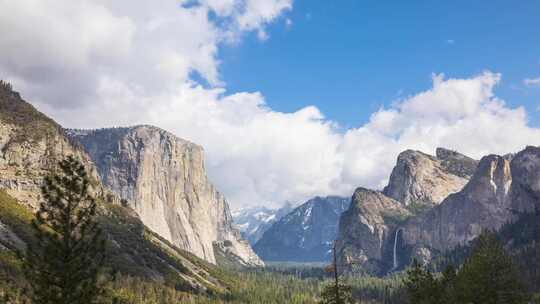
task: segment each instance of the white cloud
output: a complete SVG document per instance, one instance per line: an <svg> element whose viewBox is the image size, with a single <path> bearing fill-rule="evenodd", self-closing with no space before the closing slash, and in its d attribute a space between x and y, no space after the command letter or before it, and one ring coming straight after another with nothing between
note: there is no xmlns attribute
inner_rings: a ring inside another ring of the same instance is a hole
<svg viewBox="0 0 540 304"><path fill-rule="evenodd" d="M204 146L207 154L207 166L211 179L226 195L234 206L301 201L314 195L333 194L350 195L356 186L382 187L399 152L408 148L420 149L431 154L437 146L445 146L479 157L487 153L504 153L518 150L527 144L538 143L540 131L528 126L524 108L510 108L494 95L493 89L501 79L500 75L488 72L468 79L446 79L441 75L433 75L433 87L423 92L397 100L390 108L381 108L362 126L342 132L315 107L310 106L293 113L278 112L268 107L262 94L257 92L228 93L219 75L218 51L221 44L240 38L245 32L266 33L265 26L291 8L291 1L229 0L184 1L182 6L175 1L84 0L76 2L69 0L42 1L32 0L0 1L0 73L9 79L22 94L65 126L85 128L145 123L157 125ZM211 84L210 88L201 86L190 76L195 71ZM208 17L211 11L218 17Z"/></svg>
<svg viewBox="0 0 540 304"><path fill-rule="evenodd" d="M540 77L536 78L527 78L523 80L523 83L528 86L540 86Z"/></svg>

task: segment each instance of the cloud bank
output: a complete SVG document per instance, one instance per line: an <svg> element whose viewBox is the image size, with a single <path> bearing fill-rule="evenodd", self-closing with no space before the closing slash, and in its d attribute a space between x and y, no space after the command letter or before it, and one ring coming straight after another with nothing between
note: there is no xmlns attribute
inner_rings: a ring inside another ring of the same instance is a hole
<svg viewBox="0 0 540 304"><path fill-rule="evenodd" d="M488 71L465 79L454 79L434 74L432 87L402 99L372 114L368 122L358 127L343 131L313 105L290 114L269 109L261 92L228 93L219 73L219 49L221 45L239 43L247 33L254 33L261 39L271 39L265 29L272 22L292 23L283 15L292 8L292 0L213 0L185 1L69 0L0 0L0 76L9 81L40 109L68 127L89 128L146 123L156 125L204 146L207 156L207 167L211 179L235 207L254 205L278 205L286 201L300 202L315 195L336 194L349 196L356 186L380 188L384 185L398 153L405 149L417 149L430 153L440 145L478 157L490 153L511 153L540 140L540 130L528 126L524 108L510 108L493 93L502 76ZM200 78L210 85L203 86L195 80Z"/></svg>

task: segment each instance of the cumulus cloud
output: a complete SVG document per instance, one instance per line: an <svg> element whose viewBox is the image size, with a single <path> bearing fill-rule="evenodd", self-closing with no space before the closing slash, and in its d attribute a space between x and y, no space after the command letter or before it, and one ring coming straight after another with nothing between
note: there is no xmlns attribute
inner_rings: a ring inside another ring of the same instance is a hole
<svg viewBox="0 0 540 304"><path fill-rule="evenodd" d="M445 146L478 157L488 153L505 153L515 151L540 140L540 130L527 126L527 117L524 108L511 108L494 95L494 88L501 80L501 75L487 72L465 79L446 78L442 75L433 75L433 87L396 101L390 106L373 113L366 125L343 131L315 107L309 106L292 113L278 112L268 107L261 92L227 92L226 85L219 75L219 48L221 44L237 41L246 33L252 32L263 38L268 37L264 28L292 8L292 1L278 0L232 0L168 1L86 0L76 1L0 0L0 73L41 109L68 127L89 128L147 123L156 125L204 146L207 156L207 167L211 179L235 207L264 204L279 204L288 200L299 202L315 195L336 194L349 196L357 185L379 188L384 185L399 152L410 148L432 153L437 146ZM193 72L205 80L204 85L194 81Z"/></svg>

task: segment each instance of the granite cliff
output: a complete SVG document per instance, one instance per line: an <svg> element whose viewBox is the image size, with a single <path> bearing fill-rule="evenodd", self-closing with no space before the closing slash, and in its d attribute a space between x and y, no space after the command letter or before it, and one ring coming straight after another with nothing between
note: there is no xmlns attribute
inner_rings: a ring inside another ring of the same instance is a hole
<svg viewBox="0 0 540 304"><path fill-rule="evenodd" d="M478 162L466 156L450 150L438 148L435 156L429 155L419 151L407 150L403 152L398 156L396 165L391 174L388 185L380 192L362 188L358 188L353 195L351 206L341 217L337 241L339 256L342 263L372 273L381 274L398 268L400 263L395 253L403 244L403 234L407 234L404 223L411 223L427 217L440 209L447 197L461 191L475 172ZM423 246L416 255L429 254L422 251Z"/></svg>
<svg viewBox="0 0 540 304"><path fill-rule="evenodd" d="M137 127L93 130L69 130L70 137L81 144L96 165L103 184L126 201L129 206L138 214L144 224L171 243L212 263L217 263L215 250L219 250L246 266L263 266L262 262L252 250L249 244L240 236L240 232L234 227L228 204L225 199L207 179L204 163L204 156L202 147L177 137L170 133L156 127L148 126L135 126Z"/></svg>
<svg viewBox="0 0 540 304"><path fill-rule="evenodd" d="M44 177L53 171L58 161L70 155L74 156L80 160L90 174L92 191L98 202L98 219L108 241L108 263L122 274L177 286L178 290L224 292L224 282L214 276L213 266L172 244L162 237L148 229L133 210L122 205L122 200L100 182L99 173L91 159L81 146L67 137L63 128L22 99L19 93L15 92L9 84L0 81L0 248L3 258L15 255L16 251L25 250L27 243L37 241L30 228L33 213L42 200L40 188ZM0 266L5 261L0 258ZM124 201L128 205L132 203Z"/></svg>
<svg viewBox="0 0 540 304"><path fill-rule="evenodd" d="M516 212L531 212L540 206L540 148L530 146L515 155L487 155L478 162L450 150L438 149L436 157L413 151L405 151L400 155L390 178L389 184L384 190L384 194L360 188L354 193L352 207L342 215L338 237L340 258L343 263L357 266L364 271L381 274L407 266L413 257L425 263L430 262L434 257L459 245L466 245L484 230L497 230L516 219ZM401 218L379 216L389 210L401 210ZM421 202L424 208L411 208Z"/></svg>
<svg viewBox="0 0 540 304"><path fill-rule="evenodd" d="M477 161L456 152L441 148L436 149L436 156L432 156L419 151L407 150L403 152L398 156L396 165L391 174L388 185L384 188L383 193L407 206L413 204L419 206L427 205L432 206L440 203L450 194L461 190L473 174L477 165Z"/></svg>

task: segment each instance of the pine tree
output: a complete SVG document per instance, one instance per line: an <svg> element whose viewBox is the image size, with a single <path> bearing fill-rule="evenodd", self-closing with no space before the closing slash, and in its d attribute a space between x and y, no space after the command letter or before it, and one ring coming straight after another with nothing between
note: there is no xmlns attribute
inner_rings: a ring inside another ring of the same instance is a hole
<svg viewBox="0 0 540 304"><path fill-rule="evenodd" d="M519 274L510 256L506 254L505 250L494 234L487 232L483 232L477 239L471 256L466 260L457 276L457 287L456 294L460 303L505 304L511 304L526 303L527 299L524 287L520 279Z"/></svg>
<svg viewBox="0 0 540 304"><path fill-rule="evenodd" d="M443 295L440 283L433 275L432 273L420 264L417 260L413 260L412 266L407 271L407 276L404 283L409 297L409 302L417 304L432 304L441 303L441 299Z"/></svg>
<svg viewBox="0 0 540 304"><path fill-rule="evenodd" d="M41 304L71 304L75 303L84 304L96 303L102 294L102 289L98 280L105 256L104 252L105 242L96 220L96 202L89 190L89 179L83 165L75 157L70 156L61 162L55 172L46 178L42 187L43 200L32 224L37 237L37 242L28 246L24 260L24 267L26 276L33 289L33 302Z"/></svg>
<svg viewBox="0 0 540 304"><path fill-rule="evenodd" d="M333 263L328 267L326 271L332 274L334 279L332 283L328 284L323 290L321 294L321 299L320 304L345 304L354 303L352 295L352 288L349 286L340 282L339 275L337 259L336 247L336 243L335 241L332 248L333 256Z"/></svg>

